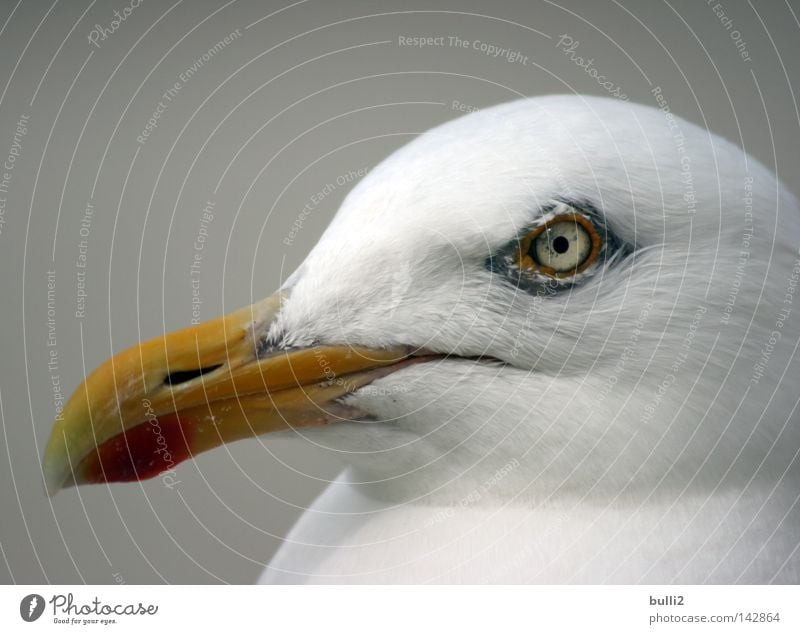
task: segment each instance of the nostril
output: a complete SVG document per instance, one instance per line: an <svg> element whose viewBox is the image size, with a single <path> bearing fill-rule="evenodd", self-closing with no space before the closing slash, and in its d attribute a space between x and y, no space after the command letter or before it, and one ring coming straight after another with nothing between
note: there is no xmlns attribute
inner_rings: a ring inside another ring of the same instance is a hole
<svg viewBox="0 0 800 634"><path fill-rule="evenodd" d="M218 369L223 364L218 364L211 366L197 369L173 372L167 375L164 380L164 384L172 386L190 381L198 377Z"/></svg>

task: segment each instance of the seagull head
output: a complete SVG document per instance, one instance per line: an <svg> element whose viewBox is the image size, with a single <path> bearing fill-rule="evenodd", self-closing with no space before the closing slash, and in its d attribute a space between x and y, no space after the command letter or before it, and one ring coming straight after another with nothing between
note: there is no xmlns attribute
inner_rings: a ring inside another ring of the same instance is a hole
<svg viewBox="0 0 800 634"><path fill-rule="evenodd" d="M425 132L372 170L350 193L315 248L276 294L217 320L159 337L112 357L85 379L57 418L43 460L48 492L73 484L141 480L223 443L269 433L298 436L337 454L355 467L363 481L418 494L483 482L500 472L506 480L500 491L538 491L540 486L617 491L620 483L652 483L682 464L694 472L728 464L737 451L762 451L775 438L777 427L765 422L756 436L734 419L762 411L767 400L756 396L781 365L775 356L754 381L753 360L774 331L797 340L795 325L776 326L798 245L797 204L770 172L733 144L662 109L602 98L555 96L516 101L473 113Z"/></svg>

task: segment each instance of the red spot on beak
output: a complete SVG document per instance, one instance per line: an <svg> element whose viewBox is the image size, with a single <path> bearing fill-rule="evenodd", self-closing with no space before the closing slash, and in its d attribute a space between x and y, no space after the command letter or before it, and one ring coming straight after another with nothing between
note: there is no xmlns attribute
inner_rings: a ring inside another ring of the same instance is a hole
<svg viewBox="0 0 800 634"><path fill-rule="evenodd" d="M106 441L97 447L96 451L87 456L81 468L83 480L88 483L119 482L132 482L151 478L171 469L180 462L192 457L189 446L193 421L185 417L182 421L178 414L170 414L146 421Z"/></svg>

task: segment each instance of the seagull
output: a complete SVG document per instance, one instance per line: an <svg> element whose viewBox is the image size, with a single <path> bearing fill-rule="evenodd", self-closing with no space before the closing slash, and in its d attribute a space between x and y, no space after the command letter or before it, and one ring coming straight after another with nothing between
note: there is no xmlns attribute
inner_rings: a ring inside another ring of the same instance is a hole
<svg viewBox="0 0 800 634"><path fill-rule="evenodd" d="M798 415L800 232L798 201L770 170L734 144L673 114L663 98L657 108L600 96L554 95L513 101L467 114L418 136L369 172L351 191L317 245L274 295L216 320L160 337L117 354L89 375L58 416L43 458L43 475L49 495L74 484L143 481L222 443L271 433L340 457L344 470L302 515L259 579L269 583L800 583L800 419Z"/></svg>

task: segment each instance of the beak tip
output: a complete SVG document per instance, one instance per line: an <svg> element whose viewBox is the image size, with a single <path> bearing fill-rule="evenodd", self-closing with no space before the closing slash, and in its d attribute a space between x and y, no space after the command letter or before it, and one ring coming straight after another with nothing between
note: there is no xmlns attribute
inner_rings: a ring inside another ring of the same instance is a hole
<svg viewBox="0 0 800 634"><path fill-rule="evenodd" d="M69 462L66 458L53 453L48 446L43 459L42 464L43 485L46 495L50 498L54 497L58 492L68 487L76 485L76 475L73 471Z"/></svg>
<svg viewBox="0 0 800 634"><path fill-rule="evenodd" d="M48 497L53 498L65 485L64 483L65 479L61 474L59 469L54 469L52 463L45 458L43 465L43 482L46 493Z"/></svg>

